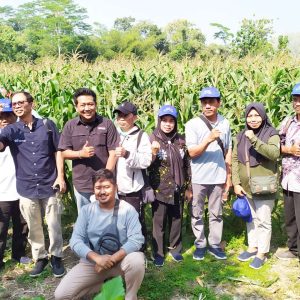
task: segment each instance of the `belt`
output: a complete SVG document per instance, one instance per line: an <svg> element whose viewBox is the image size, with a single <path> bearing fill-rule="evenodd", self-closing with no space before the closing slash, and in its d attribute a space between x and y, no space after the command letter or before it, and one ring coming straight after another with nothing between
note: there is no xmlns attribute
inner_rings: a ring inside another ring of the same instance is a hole
<svg viewBox="0 0 300 300"><path fill-rule="evenodd" d="M118 192L119 197L120 196L135 197L140 196L141 190L140 190L136 192L128 193Z"/></svg>

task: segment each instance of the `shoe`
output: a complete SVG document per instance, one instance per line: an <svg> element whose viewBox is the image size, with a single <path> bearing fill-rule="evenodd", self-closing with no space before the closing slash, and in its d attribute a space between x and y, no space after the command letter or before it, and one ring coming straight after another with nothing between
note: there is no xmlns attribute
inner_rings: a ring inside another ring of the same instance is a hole
<svg viewBox="0 0 300 300"><path fill-rule="evenodd" d="M50 263L51 268L52 266L52 270L54 277L59 278L65 275L65 269L62 263L62 261L61 257L51 256Z"/></svg>
<svg viewBox="0 0 300 300"><path fill-rule="evenodd" d="M215 257L216 258L220 260L224 260L228 258L227 257L224 251L220 248L215 248L209 247L208 249L208 253L209 253Z"/></svg>
<svg viewBox="0 0 300 300"><path fill-rule="evenodd" d="M164 257L160 256L161 255L156 255L154 258L154 265L157 267L162 267L164 264Z"/></svg>
<svg viewBox="0 0 300 300"><path fill-rule="evenodd" d="M196 249L193 254L193 259L196 260L203 260L206 253L206 249L207 251L206 247L202 248L196 248Z"/></svg>
<svg viewBox="0 0 300 300"><path fill-rule="evenodd" d="M182 262L184 259L182 255L183 254L177 253L173 253L169 252L170 255L172 259L176 262Z"/></svg>
<svg viewBox="0 0 300 300"><path fill-rule="evenodd" d="M245 251L243 252L236 258L240 261L244 262L249 260L254 256L257 254L257 250L256 252L251 252Z"/></svg>
<svg viewBox="0 0 300 300"><path fill-rule="evenodd" d="M278 259L285 260L296 259L298 258L297 255L296 255L292 252L289 250L285 250L287 251L280 252L275 254L275 255Z"/></svg>
<svg viewBox="0 0 300 300"><path fill-rule="evenodd" d="M249 266L254 269L260 269L267 260L266 256L264 259L261 259L257 257L256 256Z"/></svg>
<svg viewBox="0 0 300 300"><path fill-rule="evenodd" d="M22 264L28 264L32 263L32 259L26 256L22 256L19 260L19 263Z"/></svg>
<svg viewBox="0 0 300 300"><path fill-rule="evenodd" d="M38 259L33 269L29 274L29 276L35 278L33 277L37 277L41 275L44 269L47 265L48 263L48 259L46 258L42 258L44 259Z"/></svg>

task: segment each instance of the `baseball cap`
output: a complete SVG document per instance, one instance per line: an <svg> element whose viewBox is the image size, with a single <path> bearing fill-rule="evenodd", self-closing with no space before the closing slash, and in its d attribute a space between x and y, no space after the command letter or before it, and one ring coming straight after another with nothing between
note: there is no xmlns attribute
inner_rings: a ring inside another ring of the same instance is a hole
<svg viewBox="0 0 300 300"><path fill-rule="evenodd" d="M2 106L2 112L13 112L12 107L11 100L7 98L2 98L1 100L0 98L0 103Z"/></svg>
<svg viewBox="0 0 300 300"><path fill-rule="evenodd" d="M120 112L126 114L126 115L131 113L135 115L137 115L137 110L136 106L132 103L128 101L125 101L121 103L113 112L114 113Z"/></svg>
<svg viewBox="0 0 300 300"><path fill-rule="evenodd" d="M234 213L237 217L241 217L245 222L251 222L252 220L251 210L247 199L246 196L241 196L243 197L239 197L234 201L232 209Z"/></svg>
<svg viewBox="0 0 300 300"><path fill-rule="evenodd" d="M199 99L206 98L220 98L220 93L218 89L212 86L210 87L206 87L201 90L199 95Z"/></svg>
<svg viewBox="0 0 300 300"><path fill-rule="evenodd" d="M300 83L297 83L293 88L291 95L300 95Z"/></svg>
<svg viewBox="0 0 300 300"><path fill-rule="evenodd" d="M164 105L159 109L158 113L158 117L161 117L165 115L170 115L174 117L176 120L178 115L177 112L177 111L175 107L171 105Z"/></svg>

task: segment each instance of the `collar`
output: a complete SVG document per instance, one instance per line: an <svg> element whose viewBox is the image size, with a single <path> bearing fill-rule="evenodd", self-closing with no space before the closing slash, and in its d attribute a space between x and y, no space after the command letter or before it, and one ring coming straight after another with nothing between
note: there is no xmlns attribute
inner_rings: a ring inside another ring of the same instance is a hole
<svg viewBox="0 0 300 300"><path fill-rule="evenodd" d="M129 135L132 135L138 132L141 129L138 126L134 125L133 128L132 128L128 131L126 132L122 131L120 127L117 127L117 130L120 135L121 136L125 137Z"/></svg>
<svg viewBox="0 0 300 300"><path fill-rule="evenodd" d="M77 126L78 125L92 126L93 127L97 125L102 122L102 117L96 113L95 118L95 120L91 122L85 123L81 120L80 116L78 116L75 118Z"/></svg>
<svg viewBox="0 0 300 300"><path fill-rule="evenodd" d="M35 117L32 115L32 120L33 118L32 125L32 132L36 127L37 123L39 119ZM16 122L16 124L19 123L19 125L23 128L27 128L25 127L29 128L26 123L22 120L20 118L18 122Z"/></svg>

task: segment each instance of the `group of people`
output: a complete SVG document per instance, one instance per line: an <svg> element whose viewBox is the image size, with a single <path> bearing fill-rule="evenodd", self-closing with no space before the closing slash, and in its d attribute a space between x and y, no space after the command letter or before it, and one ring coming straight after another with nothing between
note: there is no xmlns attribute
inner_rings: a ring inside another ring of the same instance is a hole
<svg viewBox="0 0 300 300"><path fill-rule="evenodd" d="M288 236L288 250L277 254L282 259L298 258L300 246L300 184L300 82L293 87L292 100L295 114L283 120L279 133L272 127L262 103L250 103L245 110L245 128L232 140L229 121L218 113L221 102L220 91L214 87L204 87L198 95L203 112L185 124L185 136L179 133L177 124L178 112L173 105L163 105L158 111L156 127L150 137L137 126L138 111L136 106L127 100L114 109L116 123L96 113L97 103L96 95L91 89L81 88L74 93L74 104L79 117L67 121L60 135L52 120L33 115L33 97L25 91L14 92L9 99L0 99L0 168L6 172L0 171L0 267L4 266L3 259L10 216L13 222L12 258L18 261L25 260L26 235L31 246L32 255L35 265L30 274L31 278L39 276L50 261L54 276L61 277L66 274L63 262L61 218L62 211L61 194L67 189L64 174L64 163L66 159L72 160L72 177L78 214L70 242L71 249L80 257L80 261L61 281L55 292L55 299L75 299L97 291L106 279L119 275L124 276L126 287L126 299L137 299L137 293L145 272L143 252L146 246L146 228L143 203L150 201L152 208L152 249L154 265L162 268L167 252L175 262L183 262L181 233L184 199L191 203L191 225L195 238L193 259L202 261L207 253L221 260L227 259L226 252L221 242L223 228L222 207L232 185L237 196L246 199L251 211L251 217L247 221L248 248L237 257L241 261L251 260L250 267L260 269L266 260L271 238L271 214L277 191L253 192L251 178L276 178L278 171L278 159L282 153L282 183L285 208L285 223ZM209 233L205 238L204 221L204 210L206 198L208 203ZM50 244L47 252L43 231L43 216L46 221ZM165 234L168 223L169 240L165 242Z"/></svg>

